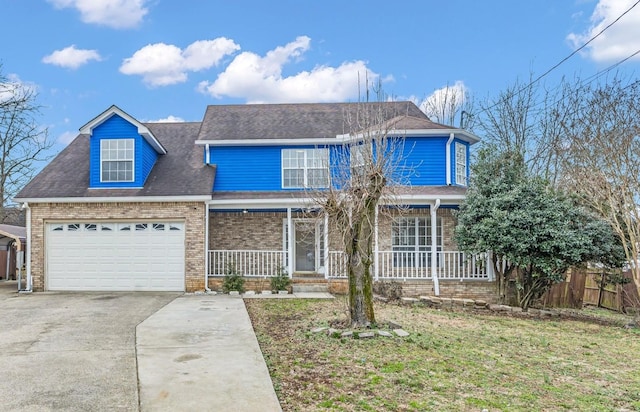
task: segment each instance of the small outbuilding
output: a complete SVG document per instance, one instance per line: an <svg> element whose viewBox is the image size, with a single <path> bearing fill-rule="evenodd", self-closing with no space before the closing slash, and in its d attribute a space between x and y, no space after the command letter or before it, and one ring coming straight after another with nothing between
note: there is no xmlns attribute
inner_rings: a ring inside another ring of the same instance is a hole
<svg viewBox="0 0 640 412"><path fill-rule="evenodd" d="M5 280L21 280L23 271L23 266L25 262L26 238L26 227L3 224L0 224L0 279Z"/></svg>

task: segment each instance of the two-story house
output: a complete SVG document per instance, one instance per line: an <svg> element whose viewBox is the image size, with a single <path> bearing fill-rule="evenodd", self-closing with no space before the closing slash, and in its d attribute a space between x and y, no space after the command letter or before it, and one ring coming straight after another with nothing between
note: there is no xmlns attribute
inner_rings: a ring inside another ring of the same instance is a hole
<svg viewBox="0 0 640 412"><path fill-rule="evenodd" d="M249 280L251 289L269 288L268 278L284 270L293 278L315 278L339 289L345 278L344 259L332 233L331 223L317 204L317 192L331 185L334 149L358 144L359 132L347 127L347 119L357 115L357 111L375 104L385 108L388 135L397 137L405 147L402 162L413 170L406 183L395 191L393 202L401 209L382 204L387 213L376 214L375 280L401 280L408 293L445 293L452 296L482 294L491 289L492 278L484 257L466 256L457 249L452 236L455 223L452 213L464 198L469 174L469 149L480 139L464 130L433 123L411 102L386 102L380 103L269 104L261 105L209 105L201 122L167 123L142 123L114 105L81 127L79 135L16 196L27 212L27 275L33 290L200 291L217 288L231 266Z"/></svg>

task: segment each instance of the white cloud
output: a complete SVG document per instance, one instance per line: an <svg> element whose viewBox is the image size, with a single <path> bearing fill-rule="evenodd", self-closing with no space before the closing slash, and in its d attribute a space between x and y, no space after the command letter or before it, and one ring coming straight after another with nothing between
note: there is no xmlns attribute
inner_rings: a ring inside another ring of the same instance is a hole
<svg viewBox="0 0 640 412"><path fill-rule="evenodd" d="M42 62L70 69L76 69L92 60L100 61L102 58L96 50L82 49L77 49L74 44L63 49L55 51L49 55L43 57Z"/></svg>
<svg viewBox="0 0 640 412"><path fill-rule="evenodd" d="M185 82L188 76L186 72L203 70L219 64L224 57L240 49L236 43L229 39L222 37L212 40L202 40L194 42L183 51L178 46L162 43L150 44L135 52L133 56L124 60L120 68L121 73L129 75L141 75L145 83L151 86L165 86Z"/></svg>
<svg viewBox="0 0 640 412"><path fill-rule="evenodd" d="M186 122L183 118L171 115L170 115L165 118L163 118L156 120L150 120L147 122L152 123L177 123Z"/></svg>
<svg viewBox="0 0 640 412"><path fill-rule="evenodd" d="M317 66L310 71L303 71L291 76L284 77L282 73L283 67L292 61L301 59L306 51L310 49L310 37L300 36L294 41L270 51L263 57L251 52L244 52L235 57L222 74L213 82L201 82L198 87L199 91L220 99L225 96L246 99L248 103L305 102L321 102L344 101L358 96L358 75L362 81L367 73L370 82L374 82L378 75L369 70L363 61L346 62L337 67Z"/></svg>
<svg viewBox="0 0 640 412"><path fill-rule="evenodd" d="M67 131L58 136L56 140L57 143L61 145L65 146L72 142L78 135L78 132Z"/></svg>
<svg viewBox="0 0 640 412"><path fill-rule="evenodd" d="M4 82L0 82L0 102L6 102L14 98L19 99L29 95L37 93L37 85L30 82L25 82L20 79L18 75L12 73L7 75Z"/></svg>
<svg viewBox="0 0 640 412"><path fill-rule="evenodd" d="M80 12L81 20L86 23L102 25L117 29L122 29L135 27L139 25L143 18L148 13L148 9L144 6L147 0L47 0L57 8L75 8Z"/></svg>
<svg viewBox="0 0 640 412"><path fill-rule="evenodd" d="M418 104L421 110L433 121L446 124L451 123L452 117L464 104L468 94L468 89L462 81L457 81L452 85L448 85L436 90L430 95L424 99Z"/></svg>
<svg viewBox="0 0 640 412"><path fill-rule="evenodd" d="M611 62L624 59L640 49L640 4L630 11L592 42L583 50L588 57L597 62ZM599 0L591 17L591 26L584 33L571 33L566 37L570 44L576 48L581 46L630 8L636 0ZM635 57L640 60L640 55Z"/></svg>

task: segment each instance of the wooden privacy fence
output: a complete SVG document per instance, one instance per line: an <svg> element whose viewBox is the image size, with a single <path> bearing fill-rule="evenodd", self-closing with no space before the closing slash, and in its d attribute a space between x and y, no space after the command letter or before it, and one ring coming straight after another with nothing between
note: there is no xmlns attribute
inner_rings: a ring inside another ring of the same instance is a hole
<svg viewBox="0 0 640 412"><path fill-rule="evenodd" d="M640 306L640 299L632 279L630 271L623 272L624 276L632 280L628 283L623 285L609 285L600 286L603 275L602 269L572 268L567 274L566 281L553 285L550 289L542 298L542 305L550 307L559 307L580 308L584 305L592 305L618 311L628 308Z"/></svg>

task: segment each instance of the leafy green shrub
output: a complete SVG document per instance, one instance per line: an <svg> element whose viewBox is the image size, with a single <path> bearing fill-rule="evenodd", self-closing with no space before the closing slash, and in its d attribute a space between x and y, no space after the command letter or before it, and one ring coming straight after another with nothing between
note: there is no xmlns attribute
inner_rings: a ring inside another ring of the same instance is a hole
<svg viewBox="0 0 640 412"><path fill-rule="evenodd" d="M238 272L236 268L235 264L228 264L227 267L226 274L223 280L222 287L223 292L227 293L231 291L237 291L240 293L244 293L244 286L245 280Z"/></svg>
<svg viewBox="0 0 640 412"><path fill-rule="evenodd" d="M284 267L280 267L278 274L270 279L271 285L271 291L287 290L291 283L291 279L286 271Z"/></svg>

